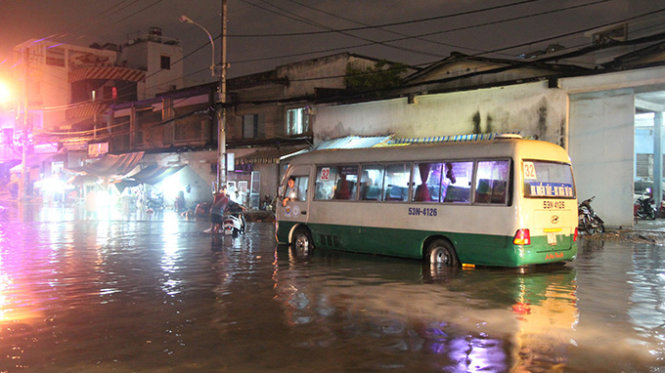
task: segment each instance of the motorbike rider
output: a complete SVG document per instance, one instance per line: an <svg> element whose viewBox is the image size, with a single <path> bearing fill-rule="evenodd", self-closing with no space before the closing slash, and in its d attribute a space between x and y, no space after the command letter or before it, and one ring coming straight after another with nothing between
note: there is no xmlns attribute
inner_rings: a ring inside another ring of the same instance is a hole
<svg viewBox="0 0 665 373"><path fill-rule="evenodd" d="M211 230L213 233L217 233L221 230L222 224L222 216L230 200L226 194L226 189L227 188L223 187L219 192L215 194L212 204L210 208L211 224Z"/></svg>

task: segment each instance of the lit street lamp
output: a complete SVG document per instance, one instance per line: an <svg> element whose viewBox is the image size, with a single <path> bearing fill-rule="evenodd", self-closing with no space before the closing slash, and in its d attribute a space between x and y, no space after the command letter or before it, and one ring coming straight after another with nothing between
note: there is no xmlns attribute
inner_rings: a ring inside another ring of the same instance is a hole
<svg viewBox="0 0 665 373"><path fill-rule="evenodd" d="M218 147L217 160L218 164L217 171L217 190L221 190L222 186L226 186L226 134L225 130L226 114L225 110L226 96L226 71L227 67L226 58L226 26L227 0L222 0L222 6L221 18L222 28L222 36L221 45L222 49L221 56L221 69L220 78L217 91L219 103L216 107L216 114L218 125ZM178 18L181 23L190 23L200 28L205 32L209 39L212 47L212 62L210 67L212 76L215 76L214 50L214 41L209 31L204 27L185 15L182 15Z"/></svg>
<svg viewBox="0 0 665 373"><path fill-rule="evenodd" d="M216 76L215 71L215 47L213 38L209 31L205 27L198 23L194 21L186 15L182 15L177 19L182 23L187 23L192 24L198 27L204 31L208 37L212 48L211 61L211 67L210 65L211 74L214 78Z"/></svg>
<svg viewBox="0 0 665 373"><path fill-rule="evenodd" d="M2 105L11 101L12 95L11 91L6 83L0 81L0 105Z"/></svg>

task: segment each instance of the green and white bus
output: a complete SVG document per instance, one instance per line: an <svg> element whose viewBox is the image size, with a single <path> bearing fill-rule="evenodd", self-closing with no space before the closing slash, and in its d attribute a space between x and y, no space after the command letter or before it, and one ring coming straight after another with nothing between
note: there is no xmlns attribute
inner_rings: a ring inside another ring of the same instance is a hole
<svg viewBox="0 0 665 373"><path fill-rule="evenodd" d="M517 138L513 136L499 136L493 140L425 145L392 146L361 149L342 149L314 151L292 158L280 188L282 198L276 211L276 238L279 244L289 244L301 255L311 253L314 248L331 249L421 259L437 265L458 266L465 264L512 267L574 260L577 254L577 200L570 158L563 148L547 142Z"/></svg>

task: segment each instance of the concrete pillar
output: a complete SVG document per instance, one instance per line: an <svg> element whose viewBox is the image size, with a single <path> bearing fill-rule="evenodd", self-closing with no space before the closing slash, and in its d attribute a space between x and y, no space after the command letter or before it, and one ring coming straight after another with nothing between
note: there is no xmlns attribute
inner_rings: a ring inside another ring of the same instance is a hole
<svg viewBox="0 0 665 373"><path fill-rule="evenodd" d="M653 192L653 197L656 203L656 206L659 206L662 199L663 183L662 185L663 163L662 140L662 136L663 112L656 112L654 116L654 164L653 173L654 177Z"/></svg>
<svg viewBox="0 0 665 373"><path fill-rule="evenodd" d="M135 141L135 131L137 127L137 112L136 107L132 104L130 111L129 134L129 145L128 143L129 149L128 148L129 153L134 151Z"/></svg>

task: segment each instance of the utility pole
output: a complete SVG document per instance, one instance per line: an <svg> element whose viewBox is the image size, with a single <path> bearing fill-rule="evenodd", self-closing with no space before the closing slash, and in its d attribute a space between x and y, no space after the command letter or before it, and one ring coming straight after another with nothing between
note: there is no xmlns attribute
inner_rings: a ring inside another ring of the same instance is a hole
<svg viewBox="0 0 665 373"><path fill-rule="evenodd" d="M227 0L221 0L221 64L220 79L218 87L218 95L219 103L216 111L218 126L218 150L217 185L217 189L221 190L222 186L226 186L227 178L226 155L226 93L226 74L227 66L226 57L227 11Z"/></svg>
<svg viewBox="0 0 665 373"><path fill-rule="evenodd" d="M28 200L28 195L29 177L30 179L28 164L28 155L29 135L31 132L31 128L29 128L28 107L28 89L29 67L29 48L25 47L23 51L24 65L24 72L23 113L22 149L22 160L21 177L19 183L19 194L18 198L24 200Z"/></svg>

